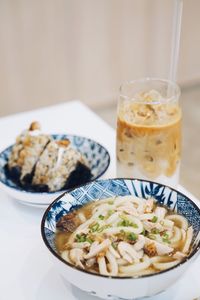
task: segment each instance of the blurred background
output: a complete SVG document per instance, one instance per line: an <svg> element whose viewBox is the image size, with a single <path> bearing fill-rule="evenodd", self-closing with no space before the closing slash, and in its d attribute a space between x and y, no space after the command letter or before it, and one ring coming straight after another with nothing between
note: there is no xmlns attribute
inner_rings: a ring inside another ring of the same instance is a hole
<svg viewBox="0 0 200 300"><path fill-rule="evenodd" d="M169 70L171 50L172 26L174 0L33 0L0 0L0 113L0 117L10 114L55 104L75 99L79 99L85 103L113 126L115 127L116 108L119 86L125 81L146 76L162 77L167 78L169 74ZM199 31L200 25L199 13L200 9L200 0L183 0L184 4L182 22L182 30L180 48L180 55L177 80L182 89L181 104L183 108L184 118L183 125L184 131L182 168L181 173L181 183L200 198L200 142L198 138L200 123L200 39Z"/></svg>

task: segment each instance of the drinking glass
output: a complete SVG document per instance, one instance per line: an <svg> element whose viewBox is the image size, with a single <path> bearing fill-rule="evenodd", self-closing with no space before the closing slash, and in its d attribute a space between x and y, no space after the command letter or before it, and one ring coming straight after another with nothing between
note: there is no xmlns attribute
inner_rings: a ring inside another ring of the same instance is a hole
<svg viewBox="0 0 200 300"><path fill-rule="evenodd" d="M117 134L116 143L117 165L117 177L137 178L150 180L176 187L179 180L179 175L181 151L181 121L182 115L179 103L180 93L180 88L176 83L165 79L145 78L125 83L121 86L117 114Z"/></svg>

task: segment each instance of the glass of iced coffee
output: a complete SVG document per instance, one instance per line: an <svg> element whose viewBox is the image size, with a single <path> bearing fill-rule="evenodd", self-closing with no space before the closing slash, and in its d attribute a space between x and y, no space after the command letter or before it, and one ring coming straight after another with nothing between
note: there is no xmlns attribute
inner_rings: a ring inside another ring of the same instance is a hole
<svg viewBox="0 0 200 300"><path fill-rule="evenodd" d="M181 109L179 105L180 89L176 83L166 80L150 78L146 78L129 82L121 86L120 91L120 95L118 104L117 121L117 143L116 147L117 157L117 176L122 177L146 179L158 182L176 187L178 183L179 177L181 146Z"/></svg>

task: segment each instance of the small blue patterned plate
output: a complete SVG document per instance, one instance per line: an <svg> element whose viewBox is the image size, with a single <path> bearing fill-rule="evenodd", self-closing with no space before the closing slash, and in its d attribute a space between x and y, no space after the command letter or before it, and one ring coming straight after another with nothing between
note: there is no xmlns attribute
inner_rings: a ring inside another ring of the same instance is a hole
<svg viewBox="0 0 200 300"><path fill-rule="evenodd" d="M81 186L63 194L52 203L47 209L42 219L41 230L43 241L54 258L58 270L66 280L83 290L89 293L109 300L120 299L134 299L142 297L148 297L162 292L175 283L186 270L189 265L196 259L200 249L200 208L189 198L173 188L153 182L149 181L134 179L121 179L117 179L97 180ZM78 269L62 259L56 250L55 241L56 224L61 217L78 208L90 202L116 196L124 196L127 195L133 195L144 198L154 197L158 203L166 206L171 210L185 216L188 221L193 227L194 231L192 243L192 249L190 255L174 267L155 274L144 275L139 278L124 277L123 279L119 278L109 278L102 275L89 273L89 271Z"/></svg>
<svg viewBox="0 0 200 300"><path fill-rule="evenodd" d="M10 196L26 204L40 207L49 205L55 198L60 195L64 191L50 192L37 192L33 190L29 190L21 187L15 182L8 177L5 169L5 165L7 164L9 156L12 149L12 145L0 153L0 188L6 192ZM100 177L105 173L109 166L110 162L110 156L108 152L105 147L95 141L88 138L74 135L60 134L53 134L52 137L56 140L69 139L74 149L76 149L84 155L88 161L89 165L92 175L91 181L92 181Z"/></svg>

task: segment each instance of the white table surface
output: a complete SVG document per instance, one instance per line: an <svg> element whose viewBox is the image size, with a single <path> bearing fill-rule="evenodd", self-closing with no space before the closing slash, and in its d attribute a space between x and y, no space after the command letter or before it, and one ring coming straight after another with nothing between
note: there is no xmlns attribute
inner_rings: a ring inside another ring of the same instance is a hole
<svg viewBox="0 0 200 300"><path fill-rule="evenodd" d="M40 224L44 209L31 207L21 204L0 191L1 214L0 219L0 300L78 300L94 300L98 298L88 295L69 284L66 286L56 272L41 238L40 231ZM70 102L46 108L10 116L0 119L0 135L1 139L0 146L0 151L14 142L16 135L28 126L31 121L37 120L41 123L43 131L51 133L68 133L82 135L93 139L99 142L107 148L111 156L111 163L109 168L103 178L115 177L115 134L114 130L88 108L79 101ZM178 283L165 294L152 298L158 300L191 300L200 295L200 255L198 259L191 267ZM179 188L183 193L188 194L199 205L197 199L182 187Z"/></svg>

